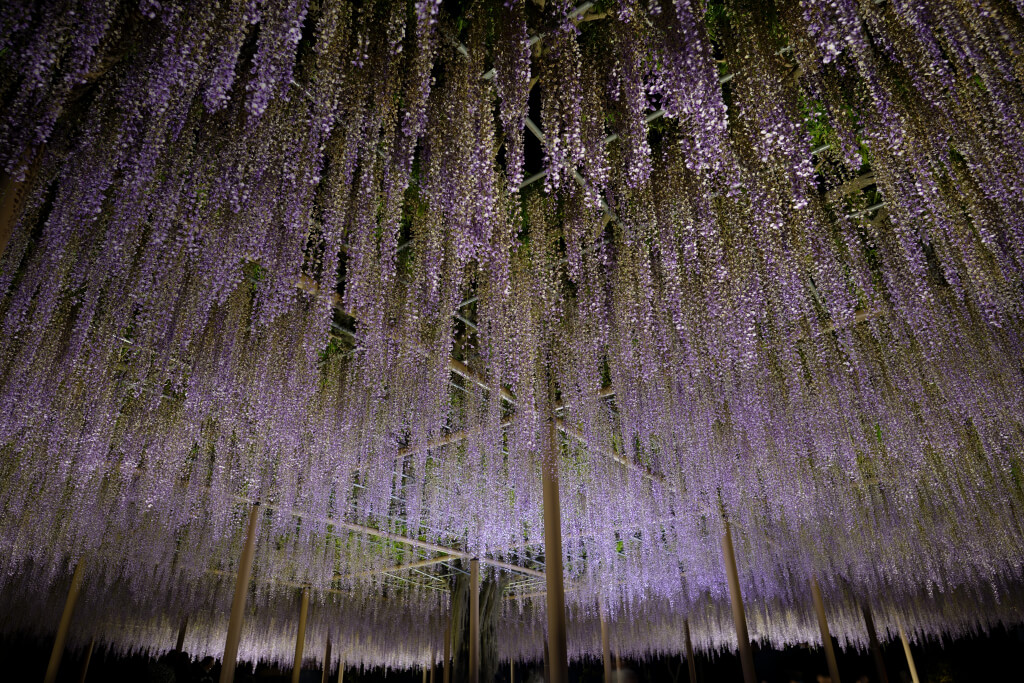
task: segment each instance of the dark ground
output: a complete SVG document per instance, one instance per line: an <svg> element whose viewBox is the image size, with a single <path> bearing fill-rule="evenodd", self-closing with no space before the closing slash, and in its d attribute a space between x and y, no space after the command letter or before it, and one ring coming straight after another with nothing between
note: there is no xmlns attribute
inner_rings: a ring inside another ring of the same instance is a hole
<svg viewBox="0 0 1024 683"><path fill-rule="evenodd" d="M943 645L933 641L922 647L912 647L921 683L1024 683L1024 627L1007 630L998 629L988 636L957 640ZM817 683L817 675L828 675L821 650L802 647L783 650L755 650L755 660L759 679L768 683ZM199 679L188 673L177 681L161 677L155 663L144 657L115 658L98 647L93 655L86 680L90 683L193 683ZM20 636L3 636L0 640L0 681L42 681L52 642ZM623 661L623 666L634 671L637 681L655 683L688 683L687 665L680 658L663 658L652 662ZM732 655L710 658L698 655L696 659L698 680L702 683L740 683L742 677L738 658ZM871 683L878 681L870 658L866 653L838 652L840 673L845 683L855 683L859 676L866 675ZM422 672L364 671L346 670L344 683L383 681L391 683L421 683ZM890 683L910 682L901 644L897 640L882 644ZM236 680L240 683L290 681L289 673L258 666L254 676L250 667L240 667ZM601 682L601 664L595 661L575 664L570 669L570 683ZM78 683L83 652L67 652L58 679L59 683ZM302 683L320 683L321 669L303 670ZM516 680L525 683L529 680L528 666L517 666ZM509 672L506 664L495 683L508 683Z"/></svg>

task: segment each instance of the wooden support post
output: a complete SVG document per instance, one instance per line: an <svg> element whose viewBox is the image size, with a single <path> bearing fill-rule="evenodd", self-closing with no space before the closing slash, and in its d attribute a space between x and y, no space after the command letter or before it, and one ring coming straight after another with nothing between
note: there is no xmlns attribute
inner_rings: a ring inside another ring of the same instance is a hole
<svg viewBox="0 0 1024 683"><path fill-rule="evenodd" d="M322 683L329 683L331 664L331 642L329 634L328 635L326 641L323 670L322 679L321 678Z"/></svg>
<svg viewBox="0 0 1024 683"><path fill-rule="evenodd" d="M309 602L309 591L308 587L304 587L301 594L301 598L298 630L296 641L293 670L291 679L292 683L299 683L302 665L305 636Z"/></svg>
<svg viewBox="0 0 1024 683"><path fill-rule="evenodd" d="M79 595L83 576L84 562L80 559L73 572L65 604L56 634L53 647L44 679L44 683L55 683L63 654L68 633L75 606Z"/></svg>
<svg viewBox="0 0 1024 683"><path fill-rule="evenodd" d="M607 623L603 611L599 607L601 634L602 654L602 658L604 674L604 683L612 683L612 666L610 646L610 640Z"/></svg>
<svg viewBox="0 0 1024 683"><path fill-rule="evenodd" d="M515 674L514 659L510 658L510 683L515 683Z"/></svg>
<svg viewBox="0 0 1024 683"><path fill-rule="evenodd" d="M688 619L684 619L684 629L686 653L690 683L696 683L697 681L694 655L690 630Z"/></svg>
<svg viewBox="0 0 1024 683"><path fill-rule="evenodd" d="M184 641L188 620L186 616L182 621L178 633L176 643L175 652L179 654L182 652L183 648Z"/></svg>
<svg viewBox="0 0 1024 683"><path fill-rule="evenodd" d="M436 650L432 650L431 657L430 670L430 674L429 679L430 683L436 683Z"/></svg>
<svg viewBox="0 0 1024 683"><path fill-rule="evenodd" d="M554 417L549 426L549 454L542 466L545 558L546 598L548 629L548 649L550 676L547 683L568 683L567 634L565 616L564 580L563 573L559 487L557 467L560 448Z"/></svg>
<svg viewBox="0 0 1024 683"><path fill-rule="evenodd" d="M908 639L907 638L901 622L897 616L897 626L904 650L913 683L920 683L918 675Z"/></svg>
<svg viewBox="0 0 1024 683"><path fill-rule="evenodd" d="M428 670L426 665L423 666L422 675L423 673L422 679L423 683L428 683Z"/></svg>
<svg viewBox="0 0 1024 683"><path fill-rule="evenodd" d="M888 683L888 678L880 646L875 628L871 611L869 606L863 605L863 614L868 635L870 648L879 679L879 683Z"/></svg>
<svg viewBox="0 0 1024 683"><path fill-rule="evenodd" d="M93 637L90 642L86 650L85 655L80 670L79 683L85 683L87 676L92 654L94 649L95 637Z"/></svg>
<svg viewBox="0 0 1024 683"><path fill-rule="evenodd" d="M443 663L443 683L451 683L451 666L450 662L451 658L451 647L452 625L452 620L450 615L448 627L445 632L445 638L443 650L444 654Z"/></svg>
<svg viewBox="0 0 1024 683"><path fill-rule="evenodd" d="M469 683L479 683L480 675L480 648L479 595L479 559L473 558L470 562L470 592L469 637Z"/></svg>
<svg viewBox="0 0 1024 683"><path fill-rule="evenodd" d="M339 663L339 671L337 681L337 683L343 683L343 679L345 667L345 660L341 659Z"/></svg>
<svg viewBox="0 0 1024 683"><path fill-rule="evenodd" d="M248 521L247 534L239 564L228 629L219 683L233 683L237 657L254 555L260 508L259 503L254 503L250 511Z"/></svg>
<svg viewBox="0 0 1024 683"><path fill-rule="evenodd" d="M725 531L721 543L728 580L733 616L738 642L738 647L745 683L758 683L754 666L753 656L748 634L737 569L736 565L730 525L727 519L725 525Z"/></svg>
<svg viewBox="0 0 1024 683"><path fill-rule="evenodd" d="M830 677L832 683L840 683L839 673L837 663L829 629L822 595L816 578L812 577L810 583L812 597L822 639L822 642Z"/></svg>

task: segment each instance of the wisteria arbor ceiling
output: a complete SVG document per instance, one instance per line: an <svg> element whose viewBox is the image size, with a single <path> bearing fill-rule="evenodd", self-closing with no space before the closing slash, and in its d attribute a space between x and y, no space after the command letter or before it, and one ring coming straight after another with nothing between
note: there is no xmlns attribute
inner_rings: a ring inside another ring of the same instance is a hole
<svg viewBox="0 0 1024 683"><path fill-rule="evenodd" d="M557 425L568 604L581 630L601 604L638 643L668 651L663 625L689 613L700 647L728 646L725 573L717 543L727 518L735 534L744 594L755 612L752 634L782 643L808 639L807 580L816 576L835 607L870 600L882 615L902 610L921 633L954 632L1022 614L999 597L1019 594L1024 553L1024 87L1024 6L1017 0L775 0L645 0L587 3L288 0L8 0L0 10L0 161L9 175L0 279L0 564L8 603L57 581L86 557L97 630L114 593L142 615L135 628L119 627L124 647L169 648L161 615L214 609L229 586L249 500L265 504L255 569L264 657L289 656L276 642L274 597L306 584L325 598L362 604L359 630L400 618L426 640L406 652L363 642L366 662L413 663L441 624L450 563L380 573L445 551L513 566L505 612L523 635L504 655L537 656L541 642L530 593L543 569L540 466L551 423ZM850 642L863 641L853 615L833 629ZM581 635L575 654L600 646Z"/></svg>

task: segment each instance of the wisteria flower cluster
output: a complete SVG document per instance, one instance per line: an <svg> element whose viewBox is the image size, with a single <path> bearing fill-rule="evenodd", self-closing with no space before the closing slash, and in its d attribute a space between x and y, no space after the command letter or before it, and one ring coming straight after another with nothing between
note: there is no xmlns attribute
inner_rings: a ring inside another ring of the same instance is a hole
<svg viewBox="0 0 1024 683"><path fill-rule="evenodd" d="M595 656L603 614L623 655L678 653L685 618L701 651L734 646L720 538L729 520L754 637L779 645L816 639L806 582L820 581L839 641L860 648L867 640L859 606L869 603L883 632L900 619L920 638L1021 621L1024 542L1024 7L1008 0L773 0L610 0L576 7L564 0L443 3L433 0L9 0L0 6L0 164L4 173L0 310L0 607L2 629L52 630L71 568L81 562L87 576L74 644L96 638L115 651L166 651L186 616L190 652L219 654L249 504L262 503L252 599L242 658L289 661L297 586L312 587L311 639L332 637L336 662L406 668L436 657L451 605L440 573L394 571L433 548L481 558L527 569L503 599L504 658L539 659L545 614L534 580L543 567L542 462L557 459L572 657ZM24 608L24 595L45 595L45 607Z"/></svg>

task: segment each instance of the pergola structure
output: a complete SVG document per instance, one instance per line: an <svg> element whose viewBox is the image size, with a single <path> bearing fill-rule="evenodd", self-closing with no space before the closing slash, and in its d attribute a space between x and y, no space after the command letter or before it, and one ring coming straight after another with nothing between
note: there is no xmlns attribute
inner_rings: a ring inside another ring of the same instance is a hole
<svg viewBox="0 0 1024 683"><path fill-rule="evenodd" d="M909 641L1021 622L1024 482L1024 222L1023 10L1011 1L914 3L892 0L643 0L611 2L377 0L353 4L328 0L181 2L13 2L0 11L0 163L5 164L0 212L0 458L1 629L57 634L46 680L54 681L66 646L222 657L221 683L231 683L236 660L325 666L383 666L480 679L481 661L548 661L548 681L566 681L568 661L600 656L608 682L613 658L684 653L694 682L693 651L739 650L747 683L756 682L750 643L822 642L833 681L840 681L832 645L878 649L878 635Z"/></svg>

